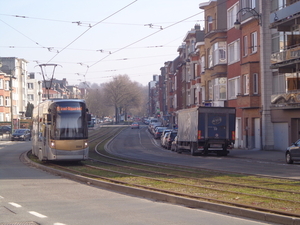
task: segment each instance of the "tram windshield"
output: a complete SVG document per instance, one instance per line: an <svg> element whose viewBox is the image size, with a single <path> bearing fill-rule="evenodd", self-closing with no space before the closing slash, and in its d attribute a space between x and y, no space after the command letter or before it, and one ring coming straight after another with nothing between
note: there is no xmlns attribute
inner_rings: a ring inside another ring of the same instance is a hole
<svg viewBox="0 0 300 225"><path fill-rule="evenodd" d="M57 140L78 139L86 139L88 136L88 131L86 119L86 115L85 104L81 102L57 102L51 107L55 113L52 114L52 129L51 134L52 138Z"/></svg>

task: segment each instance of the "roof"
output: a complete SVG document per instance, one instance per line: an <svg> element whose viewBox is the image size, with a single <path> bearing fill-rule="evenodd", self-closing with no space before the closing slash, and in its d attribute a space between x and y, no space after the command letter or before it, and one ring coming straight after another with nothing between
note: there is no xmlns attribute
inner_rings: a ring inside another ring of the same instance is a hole
<svg viewBox="0 0 300 225"><path fill-rule="evenodd" d="M210 0L210 1L202 3L199 4L199 8L202 9L204 9L204 7L208 6L212 3L210 2L217 2L217 0Z"/></svg>

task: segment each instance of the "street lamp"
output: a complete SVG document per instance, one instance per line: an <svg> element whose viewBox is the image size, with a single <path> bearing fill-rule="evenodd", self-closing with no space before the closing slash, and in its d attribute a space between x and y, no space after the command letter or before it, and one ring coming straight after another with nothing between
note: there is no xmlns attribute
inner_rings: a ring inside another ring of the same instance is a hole
<svg viewBox="0 0 300 225"><path fill-rule="evenodd" d="M240 29L241 23L238 19L238 14L241 12L248 12L252 14L252 15L258 19L258 22L260 26L262 25L262 21L261 21L262 19L260 14L255 10L252 8L246 7L241 9L237 12L236 17L236 22L234 23L234 27L239 30Z"/></svg>

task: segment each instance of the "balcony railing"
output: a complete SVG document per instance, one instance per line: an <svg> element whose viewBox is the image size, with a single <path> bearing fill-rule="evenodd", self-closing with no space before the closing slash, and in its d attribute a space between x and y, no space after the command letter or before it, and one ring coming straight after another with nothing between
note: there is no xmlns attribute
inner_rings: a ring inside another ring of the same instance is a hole
<svg viewBox="0 0 300 225"><path fill-rule="evenodd" d="M271 64L274 64L288 62L292 60L299 59L300 57L300 44L296 45L291 48L283 50L282 52L274 53L271 56Z"/></svg>

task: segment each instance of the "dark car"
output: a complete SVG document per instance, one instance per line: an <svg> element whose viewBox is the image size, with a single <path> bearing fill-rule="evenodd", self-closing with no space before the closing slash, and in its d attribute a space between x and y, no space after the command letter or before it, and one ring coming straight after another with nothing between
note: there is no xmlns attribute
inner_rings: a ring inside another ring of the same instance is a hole
<svg viewBox="0 0 300 225"><path fill-rule="evenodd" d="M295 161L300 161L300 139L287 148L285 155L286 157L286 163L291 164Z"/></svg>
<svg viewBox="0 0 300 225"><path fill-rule="evenodd" d="M163 132L163 131L167 129L167 127L163 127L157 126L159 127L156 127L153 134L155 139L157 139L161 138L161 136Z"/></svg>
<svg viewBox="0 0 300 225"><path fill-rule="evenodd" d="M134 128L139 129L139 123L137 122L133 122L131 125L131 129L136 129Z"/></svg>
<svg viewBox="0 0 300 225"><path fill-rule="evenodd" d="M11 132L11 127L9 126L0 126L0 135L6 134L10 134Z"/></svg>
<svg viewBox="0 0 300 225"><path fill-rule="evenodd" d="M21 140L25 141L27 140L31 140L31 133L29 129L16 129L12 135L11 137L11 141L17 140Z"/></svg>

